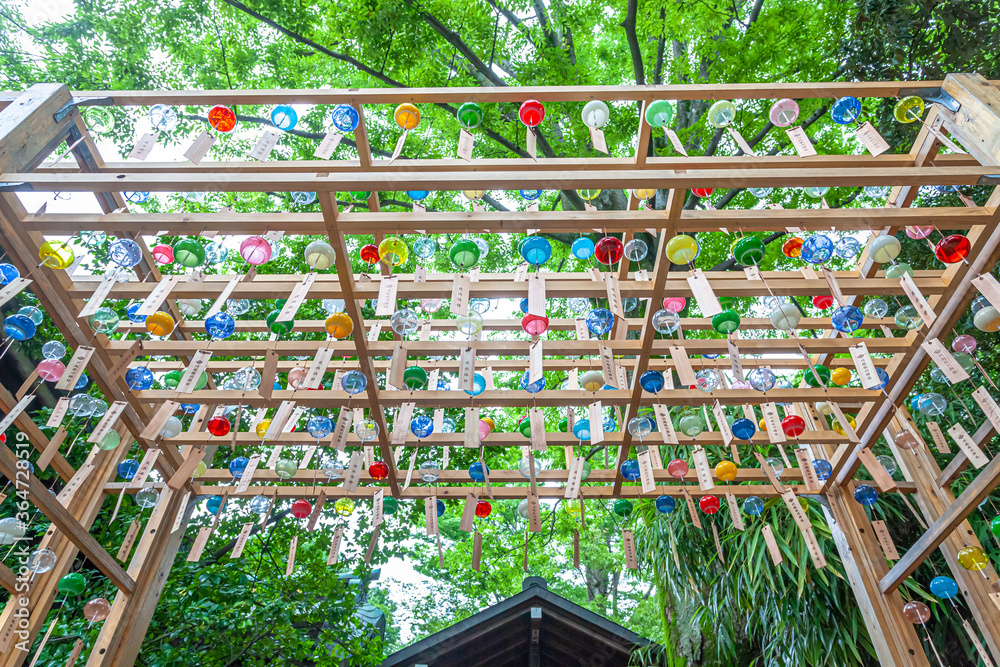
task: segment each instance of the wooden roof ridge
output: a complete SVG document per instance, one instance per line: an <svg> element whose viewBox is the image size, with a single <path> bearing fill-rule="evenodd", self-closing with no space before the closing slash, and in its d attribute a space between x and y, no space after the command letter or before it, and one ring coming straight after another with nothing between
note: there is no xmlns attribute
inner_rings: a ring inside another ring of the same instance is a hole
<svg viewBox="0 0 1000 667"><path fill-rule="evenodd" d="M618 652L629 654L633 648L649 645L652 641L549 590L544 579L540 577L526 577L522 585L524 590L448 627L424 638L386 657L382 663L382 667L411 667L415 664L442 664L439 656L462 645L473 642L488 632L495 631L512 622L523 612L529 613L532 606L540 606L565 620L570 620L581 634L587 625L593 630L585 635L589 639L617 645Z"/></svg>

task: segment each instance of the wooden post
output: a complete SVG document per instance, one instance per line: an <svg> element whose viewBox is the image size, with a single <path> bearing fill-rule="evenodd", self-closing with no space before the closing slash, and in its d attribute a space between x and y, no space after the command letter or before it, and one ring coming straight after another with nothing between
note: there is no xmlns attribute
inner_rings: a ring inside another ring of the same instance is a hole
<svg viewBox="0 0 1000 667"><path fill-rule="evenodd" d="M948 74L941 89L952 96L961 106L956 112L943 110L944 126L982 165L1000 165L1000 90L978 74Z"/></svg>
<svg viewBox="0 0 1000 667"><path fill-rule="evenodd" d="M823 497L826 502L823 511L866 626L881 665L930 665L913 627L902 615L903 602L897 590L884 595L879 588L879 580L888 570L885 558L865 510L851 497L853 481L849 486L834 485ZM837 447L818 443L805 445L811 459L824 458L829 460ZM809 419L820 424L824 423L812 404L805 404L810 411Z"/></svg>
<svg viewBox="0 0 1000 667"><path fill-rule="evenodd" d="M831 509L824 511L833 537L880 663L885 666L929 666L922 644L912 624L902 616L904 602L897 590L884 595L879 588L879 580L888 570L884 556L873 529L863 507L851 498L854 482L843 487L835 485L825 496Z"/></svg>
<svg viewBox="0 0 1000 667"><path fill-rule="evenodd" d="M134 664L185 533L186 520L177 531L170 532L178 515L186 512L187 504L182 504L186 497L185 489L174 492L164 487L159 503L150 516L129 565L128 574L135 578L135 591L131 596L120 592L113 602L111 610L89 655L86 667L122 667Z"/></svg>

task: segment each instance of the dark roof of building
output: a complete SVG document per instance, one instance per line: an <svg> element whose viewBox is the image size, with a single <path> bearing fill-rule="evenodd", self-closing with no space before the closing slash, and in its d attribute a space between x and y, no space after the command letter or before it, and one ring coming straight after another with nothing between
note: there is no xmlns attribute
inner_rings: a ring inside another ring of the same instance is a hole
<svg viewBox="0 0 1000 667"><path fill-rule="evenodd" d="M549 591L544 578L530 577L524 580L522 592L403 649L383 660L382 667L413 667L423 665L430 667L521 667L527 666L564 667L598 664L608 667L626 667L633 648L650 644L648 640L600 616Z"/></svg>

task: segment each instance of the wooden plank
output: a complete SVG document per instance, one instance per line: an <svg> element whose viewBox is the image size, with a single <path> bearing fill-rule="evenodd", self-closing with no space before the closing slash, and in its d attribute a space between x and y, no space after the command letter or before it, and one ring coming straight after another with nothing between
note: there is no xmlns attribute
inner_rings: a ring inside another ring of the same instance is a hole
<svg viewBox="0 0 1000 667"><path fill-rule="evenodd" d="M644 167L647 162L652 129L648 122L645 121L645 111L647 104L645 102L640 105L639 112L639 124L637 142L635 157L635 165L640 168Z"/></svg>
<svg viewBox="0 0 1000 667"><path fill-rule="evenodd" d="M233 491L228 494L230 498L252 497L263 494L270 496L276 494L279 499L316 498L322 491L328 500L345 497L370 499L372 494L381 488L388 495L391 488L368 485L351 492L346 491L339 484L333 485L317 474L315 485L310 481L308 486L251 485L244 491ZM464 499L473 486L445 486L433 487L412 485L400 493L399 499L421 499L434 495L443 498ZM644 498L640 486L623 486L619 493L615 493L612 485L592 486L588 484L582 487L584 498ZM771 485L747 485L735 484L726 490L741 499L751 495L763 497L779 497ZM686 489L694 498L719 491L703 492L693 485L663 484L657 486L656 493L678 497L683 497L682 489ZM496 499L524 499L530 491L530 486L498 486L492 489ZM201 497L221 494L223 489L232 487L217 486L196 482L193 486L193 496ZM560 486L539 486L537 490L540 498L562 499L566 490ZM123 482L106 484L104 491L108 496L120 493ZM897 493L914 493L914 484L902 482L897 485ZM798 494L810 494L804 485L792 485L784 487ZM160 488L163 484L157 483L152 487Z"/></svg>
<svg viewBox="0 0 1000 667"><path fill-rule="evenodd" d="M91 536L89 532L56 498L41 481L30 472L27 485L29 500L80 549L111 582L121 590L131 593L134 589L135 582L121 567L113 557ZM18 458L10 448L0 446L0 472L9 479L23 479L23 475L18 476L17 469Z"/></svg>
<svg viewBox="0 0 1000 667"><path fill-rule="evenodd" d="M947 74L942 86L943 91L951 95L961 106L958 112L943 111L944 126L953 137L957 139L966 150L983 164L996 165L1000 164L1000 90L977 73L965 74Z"/></svg>
<svg viewBox="0 0 1000 667"><path fill-rule="evenodd" d="M29 590L21 595L28 597L29 618L25 619L30 637L34 637L45 627L50 609L57 597L54 593L58 580L69 571L79 552L75 544L71 541L54 525L50 525L36 547L51 549L56 553L56 565L50 572L35 575ZM105 498L101 484L91 484L80 490L75 496L76 500L70 512L86 527L92 526ZM7 652L0 652L0 667L21 667L30 654L13 648ZM119 458L114 456L106 456L99 462L93 478L104 481L113 474ZM4 607L0 620L0 628L5 628L15 612L22 608L17 598L11 598Z"/></svg>
<svg viewBox="0 0 1000 667"><path fill-rule="evenodd" d="M942 470L935 480L936 487L949 487L969 465L967 456L961 451L957 451L944 470ZM992 424L987 419L972 435L973 440L981 449L996 433Z"/></svg>
<svg viewBox="0 0 1000 667"><path fill-rule="evenodd" d="M759 209L684 210L680 218L686 232L717 231L720 227L736 228L737 223L744 232L781 230L794 225L806 231L842 230L859 231L888 226L924 226L938 223L949 229L965 229L988 222L989 211L981 207L938 207L934 208L842 208L820 209ZM464 233L473 219L477 230L486 233L526 233L530 228L549 233L578 232L582 226L595 226L612 233L657 226L662 220L661 211L648 209L633 212L617 211L581 212L577 211L509 212L489 211L473 214L469 212L429 211L417 220L409 213L387 212L382 213L354 212L344 214L342 228L345 234L392 233L418 225L428 233ZM51 235L69 234L83 226L89 230L112 232L125 227L143 235L165 230L175 234L197 235L209 230L225 234L262 234L278 226L288 234L319 235L326 230L322 218L312 213L221 213L133 213L83 214L47 213L40 216L29 215L22 222L27 229Z"/></svg>
<svg viewBox="0 0 1000 667"><path fill-rule="evenodd" d="M367 169L371 167L372 161L372 153L367 133L365 112L361 102L352 102L352 104L358 112L359 116L358 126L354 129L354 137L359 157L359 164L361 168Z"/></svg>
<svg viewBox="0 0 1000 667"><path fill-rule="evenodd" d="M811 353L824 352L846 354L852 342L848 339L747 339L740 340L740 352L753 355L798 353L800 345ZM273 341L249 340L239 341L223 340L212 342L212 349L216 357L233 356L262 356L271 346L278 351L279 356L310 356L315 353L317 341L285 340ZM689 355L702 354L727 354L728 347L724 339L688 339L668 341L654 340L650 353L654 355L668 355L670 345L682 346ZM475 349L477 356L503 356L528 357L529 341L482 340L465 343ZM550 340L545 343L545 355L564 356L598 356L598 340ZM146 342L145 351L149 356L175 356L191 354L204 346L204 342L167 340ZM455 356L455 348L452 341L407 341L407 351L412 356ZM865 341L871 354L890 354L907 351L910 345L905 338L872 338ZM634 355L642 348L642 340L629 340L602 341L616 356ZM393 341L372 341L368 349L372 355L387 357L392 355ZM353 349L350 342L339 341L328 344L335 350L335 356L345 355L352 356ZM130 341L110 340L105 348L112 354L128 351Z"/></svg>
<svg viewBox="0 0 1000 667"><path fill-rule="evenodd" d="M926 81L733 83L669 85L541 86L511 87L460 87L341 89L135 90L99 91L73 91L73 95L81 97L111 97L114 105L150 106L154 104L210 106L216 104L252 105L285 103L332 104L344 103L385 104L475 101L480 103L521 102L525 100L586 102L595 99L625 101L736 99L767 99L789 97L794 99L833 98L848 95L863 97L898 97L900 90L932 90L943 85L941 80ZM0 99L11 100L17 93L0 91Z"/></svg>
<svg viewBox="0 0 1000 667"><path fill-rule="evenodd" d="M527 158L478 158L471 162L453 158L416 158L405 160L405 169L416 171L474 171L478 170L501 171L560 171L588 166L611 170L635 169L635 158L598 157L594 158L556 157L538 161ZM775 168L827 168L850 167L858 169L911 166L915 161L905 153L884 153L877 157L869 155L832 154L801 157L794 155L762 155L752 158L754 164ZM276 173L323 173L338 174L362 169L360 160L341 160L227 161L225 167L227 173L261 172ZM646 158L645 168L661 170L692 169L743 169L749 164L744 156L715 155L707 156L693 155L689 157L651 156ZM150 161L106 162L104 169L110 172L124 174L161 173L194 173L211 174L218 170L219 162L204 161L196 165L187 161L158 162ZM949 154L935 157L936 166L963 166L979 164L971 155ZM44 173L69 173L75 170L64 163L42 163L36 171ZM403 166L385 159L376 159L369 165L372 170L398 172ZM810 209L818 214L821 209ZM295 217L285 213L290 220Z"/></svg>
<svg viewBox="0 0 1000 667"><path fill-rule="evenodd" d="M627 458L631 447L632 437L626 426L637 414L642 401L643 391L638 378L647 370L655 336L652 322L654 314L658 311L663 297L671 264L667 259L663 249L668 240L673 237L684 205L686 190L670 190L659 236L661 247L653 250L656 258L654 266L653 287L650 301L646 308L647 314L640 333L641 347L638 352L633 372L633 386L625 417L620 427L623 434L614 469L616 473L615 490L620 492L624 479L621 474L620 468Z"/></svg>
<svg viewBox="0 0 1000 667"><path fill-rule="evenodd" d="M46 192L119 192L124 188L153 192L191 191L254 192L264 191L281 192L308 191L332 193L338 191L394 191L402 179L411 187L434 191L472 190L477 189L510 190L530 186L548 190L598 188L615 189L645 188L688 189L711 184L719 188L831 186L835 187L959 185L978 185L984 177L995 175L996 168L968 165L953 167L891 167L870 171L848 168L821 168L806 170L801 168L661 171L645 170L568 170L557 172L456 171L452 172L344 172L333 179L323 174L249 173L229 174L229 178L208 180L201 174L138 174L122 179L120 174L65 174L9 172L0 173L0 181L25 184L16 188Z"/></svg>
<svg viewBox="0 0 1000 667"><path fill-rule="evenodd" d="M847 579L852 588L880 664L899 666L925 666L929 664L913 626L902 615L903 600L896 590L884 596L878 589L879 578L886 570L885 560L871 524L860 505L850 498L851 489L836 487L826 494L827 504L831 509L823 508L834 541L841 557Z"/></svg>
<svg viewBox="0 0 1000 667"><path fill-rule="evenodd" d="M490 469L491 484L516 484L524 482L524 478L515 470ZM211 468L196 480L201 483L223 483L232 480L232 474L225 468ZM463 484L469 482L468 470L442 470L438 484ZM737 480L745 482L768 482L766 474L761 468L739 468L737 474ZM566 469L555 468L540 471L536 476L537 482L565 482L569 473ZM614 481L616 474L615 469L595 469L587 479L587 484L607 484ZM288 479L289 483L312 484L314 480L325 481L316 470L301 470ZM252 478L255 483L276 482L280 479L273 470L257 470ZM789 468L782 472L782 481L789 482L802 481L802 476L800 468ZM659 482L667 482L676 481L663 469L654 469L654 478ZM373 482L367 473L363 472L361 478L362 483ZM712 479L719 479L711 469Z"/></svg>
<svg viewBox="0 0 1000 667"><path fill-rule="evenodd" d="M379 391L378 407L397 407L408 401L414 402L417 407L518 407L534 405L542 407L584 406L598 400L605 406L621 406L632 403L629 392L617 390L602 390L595 392L580 390L550 390L533 394L500 390L487 390L472 398L460 391L423 391ZM658 401L666 405L712 405L716 399L725 404L759 404L769 401L786 402L803 401L816 402L827 400L842 402L859 402L871 399L871 392L856 388L830 388L827 392L820 388L801 388L797 389L774 389L766 395L754 393L748 394L741 390L717 390L710 395L697 389L679 389L661 394L659 398L647 395L635 402L641 405L652 405ZM204 404L235 405L240 402L253 408L274 407L284 400L295 400L298 406L317 407L342 407L350 404L350 396L341 390L314 390L306 392L294 392L290 390L275 391L269 399L235 390L209 390L205 389L188 395L191 402ZM168 390L148 390L135 393L138 400L155 403L176 399L176 392ZM351 404L357 407L357 398Z"/></svg>
<svg viewBox="0 0 1000 667"><path fill-rule="evenodd" d="M464 446L464 433L439 433L435 432L418 442L412 434L407 436L406 447L425 447ZM268 440L263 446L276 445L302 447L316 444L316 440L306 430L281 434L273 440ZM797 437L798 442L804 444L816 443L845 444L849 442L847 436L831 431L807 431ZM495 431L481 445L485 447L519 447L525 444L524 437L518 432L499 432ZM720 433L705 431L695 439L678 433L679 446L692 446L696 444L707 446L722 446L724 442ZM560 447L577 444L580 440L570 433L559 433L547 432L546 437L547 447ZM205 443L205 433L183 432L171 440L178 446L199 445ZM244 431L237 434L235 441L237 446L260 446L260 438L253 432ZM618 431L606 434L604 443L613 446L621 443L623 432ZM663 444L663 435L655 431L642 441L651 445ZM766 433L757 432L751 442L762 446L769 443ZM347 446L361 446L361 441L352 432L347 439Z"/></svg>
<svg viewBox="0 0 1000 667"><path fill-rule="evenodd" d="M232 373L244 367L253 367L260 371L263 363L259 360L245 361L230 359L228 360L212 360L206 369L212 373ZM545 370L556 371L585 370L592 367L592 361L587 359L545 359ZM774 370L801 370L809 366L803 358L786 357L782 358L769 359L768 366ZM155 373L184 369L185 363L176 360L134 363L130 367L145 366ZM490 363L494 371L509 371L522 372L528 369L528 362L523 359L500 359ZM422 360L421 366L430 373L436 369L443 372L456 372L459 366L457 359L445 359L438 361ZM701 359L698 366L722 371L732 368L728 359ZM358 368L356 361L352 360L343 361L335 360L328 366L327 373ZM650 359L649 369L665 370L672 367L672 361L668 359ZM293 360L279 360L277 368L279 373L286 372L296 367L301 366L301 362ZM377 372L385 372L389 366L389 361L382 359L375 359L373 364ZM892 361L888 358L878 358L873 360L877 367L886 368Z"/></svg>
<svg viewBox="0 0 1000 667"><path fill-rule="evenodd" d="M166 497L162 497L143 528L142 534L129 565L128 573L136 579L136 590L131 596L119 592L113 601L109 615L102 625L100 632L90 652L89 667L111 667L115 665L130 665L134 663L168 577L172 565L185 534L184 530L170 531L175 519L186 511L186 493L175 492Z"/></svg>
<svg viewBox="0 0 1000 667"><path fill-rule="evenodd" d="M992 583L998 579L992 565L981 572L967 570L958 563L958 553L967 546L983 548L967 519L965 520L938 545L951 570L952 576L963 592L965 601L971 611L987 645L995 660L1000 660L1000 619L995 612L995 606L991 596L995 593ZM950 489L938 486L935 478L942 473L931 450L922 447L912 451L901 451L893 444L895 422L890 423L886 436L904 478L914 482L917 491L912 497L927 525L936 522L947 508L956 501ZM902 408L902 412L908 416L906 409Z"/></svg>
<svg viewBox="0 0 1000 667"><path fill-rule="evenodd" d="M483 331L522 331L521 318L511 319L483 319ZM265 320L248 320L236 320L236 333L263 333L269 331ZM325 320L295 319L295 331L306 333L326 333ZM681 326L685 331L696 330L705 331L712 330L711 317L681 318ZM740 330L773 330L773 326L768 318L741 318ZM832 330L831 318L801 318L799 329ZM458 320L443 318L429 321L430 331L438 333L455 331ZM547 331L575 331L575 319L551 318ZM878 331L882 325L895 327L893 318L865 319L859 328ZM204 320L185 320L176 327L189 332L205 330ZM142 323L124 323L119 326L119 331L137 333L147 331ZM641 329L645 318L625 318L630 330ZM363 327L368 332L377 321L385 324L384 320L365 320ZM873 359L873 363L886 365L890 362L885 359ZM804 360L791 360L798 367L807 365ZM774 360L779 363L790 360ZM549 359L545 367L549 369ZM213 368L210 360L208 368ZM147 362L143 360L142 365L146 366ZM725 367L730 367L727 361Z"/></svg>
<svg viewBox="0 0 1000 667"><path fill-rule="evenodd" d="M33 169L43 159L64 139L66 129L71 123L71 118L65 118L56 124L52 116L62 107L71 101L71 95L66 84L39 83L18 94L16 100L0 111L0 171L25 171Z"/></svg>
<svg viewBox="0 0 1000 667"><path fill-rule="evenodd" d="M18 594L16 587L17 583L17 577L11 569L6 564L0 563L0 586L7 590L10 595L14 596Z"/></svg>
<svg viewBox="0 0 1000 667"><path fill-rule="evenodd" d="M812 296L830 293L829 284L822 278L808 279L786 272L764 272L762 276L773 294L779 296ZM607 298L604 283L592 280L588 274L574 273L546 281L546 296L550 298L567 298L579 296L590 298ZM233 298L263 299L273 298L276 293L287 293L302 280L297 274L268 277L258 276L253 280L240 283L233 293ZM705 275L717 296L760 297L768 293L759 281L748 281L742 272L710 272ZM410 279L399 281L397 299L451 298L453 276L446 274L432 274L422 283ZM525 298L528 291L527 282L511 281L510 276L484 275L470 286L470 297L501 298ZM845 293L901 296L905 294L898 280L882 278L859 278L847 272L834 272L838 282ZM175 298L215 298L226 286L232 276L212 276L203 283L182 283L173 290ZM914 282L924 295L940 295L946 291L942 271L915 272ZM336 276L320 276L308 292L309 299L344 298L343 290L336 282ZM143 299L152 290L149 284L129 282L115 284L109 296L113 299ZM636 281L634 277L620 282L621 295L625 298L649 299L653 296L651 281ZM99 283L92 280L74 281L68 291L73 298L89 298ZM377 299L380 280L357 283L353 292L358 299ZM675 275L667 279L668 293L689 298L694 295L686 281ZM169 341L147 341L143 350L150 350L155 343ZM230 345L235 341L215 341L218 346ZM803 345L811 339L802 339Z"/></svg>
<svg viewBox="0 0 1000 667"><path fill-rule="evenodd" d="M374 370L366 338L367 332L362 326L354 326L352 336L356 354L362 371L368 379L366 391L370 416L379 427L378 440L382 460L388 468L388 483L391 494L398 499L400 492L396 463L389 442L389 432L380 398ZM339 213L335 197L329 193L319 193L319 200L327 226L328 237L336 252L336 267L347 310L353 322L364 322L360 304L355 294L355 283L348 258L349 256L345 238L338 228L337 219ZM394 341L389 341L390 345L395 345ZM313 391L305 394L317 393Z"/></svg>
<svg viewBox="0 0 1000 667"><path fill-rule="evenodd" d="M880 582L880 588L883 592L894 591L945 539L964 519L972 513L1000 481L1000 455L982 469L976 477L963 492L907 551Z"/></svg>

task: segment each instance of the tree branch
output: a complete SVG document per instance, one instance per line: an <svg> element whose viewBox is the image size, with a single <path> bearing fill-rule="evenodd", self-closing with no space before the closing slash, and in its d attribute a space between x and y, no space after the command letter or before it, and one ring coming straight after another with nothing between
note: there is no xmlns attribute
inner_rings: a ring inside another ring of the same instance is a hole
<svg viewBox="0 0 1000 667"><path fill-rule="evenodd" d="M493 0L487 0L488 4L495 10L502 14L510 25L512 25L524 36L527 41L533 48L538 48L531 36L529 28L525 25L523 21L512 12Z"/></svg>
<svg viewBox="0 0 1000 667"><path fill-rule="evenodd" d="M557 47L554 35L550 27L550 26L544 3L540 0L532 0L535 13L537 19L545 37L551 46Z"/></svg>
<svg viewBox="0 0 1000 667"><path fill-rule="evenodd" d="M301 35L284 27L256 12L237 0L221 0L227 4L261 21L282 33L301 43L311 47L324 54L347 63L389 85L405 88L405 85L365 65L351 56L333 51Z"/></svg>
<svg viewBox="0 0 1000 667"><path fill-rule="evenodd" d="M296 41L309 46L324 54L353 65L363 72L367 73L381 81L395 87L402 88L409 87L404 84L365 65L351 56L335 52L317 43L282 26L247 7L237 0L222 0L237 9L263 22ZM527 152L508 140L498 133L487 128L483 128L482 132L505 148L521 157L528 157ZM451 105L437 102L435 105L446 110L454 117L457 113L457 108ZM391 156L391 154L374 148L372 150L384 156ZM539 142L543 150L548 146L546 142Z"/></svg>
<svg viewBox="0 0 1000 667"><path fill-rule="evenodd" d="M761 12L764 0L756 0L752 9L748 17L747 24L746 22L747 27L753 25L758 19Z"/></svg>
<svg viewBox="0 0 1000 667"><path fill-rule="evenodd" d="M480 59L456 32L452 31L429 12L417 10L425 21L450 44L454 47L485 77L494 85L500 87L504 87L508 85ZM408 5L414 6L416 0L405 0Z"/></svg>
<svg viewBox="0 0 1000 667"><path fill-rule="evenodd" d="M707 271L723 271L732 269L736 267L740 267L743 265L739 265L734 257L729 257ZM765 246L771 242L785 236L788 232L774 232L765 237L762 240Z"/></svg>
<svg viewBox="0 0 1000 667"><path fill-rule="evenodd" d="M558 8L558 13L553 12L553 25L557 20L565 34L561 34L557 29L556 33L566 54L570 64L575 67L576 61L575 49L571 29L565 22L565 8L561 0L551 0L551 7Z"/></svg>
<svg viewBox="0 0 1000 667"><path fill-rule="evenodd" d="M666 42L665 37L665 27L657 40L657 46L656 57L653 76L653 83L658 85L663 83L662 76L662 72L664 61L665 46ZM665 22L665 9L661 7L660 14L661 21Z"/></svg>
<svg viewBox="0 0 1000 667"><path fill-rule="evenodd" d="M482 198L485 202L491 205L495 210L502 211L509 211L509 209L502 204L492 196L484 194Z"/></svg>
<svg viewBox="0 0 1000 667"><path fill-rule="evenodd" d="M205 563L205 565L215 563L234 548L239 538L233 538L223 546L216 550ZM257 524L251 529L250 536L257 535L267 525L275 524L289 514L289 510L286 510L271 516L265 524Z"/></svg>
<svg viewBox="0 0 1000 667"><path fill-rule="evenodd" d="M641 51L636 31L637 0L628 0L627 11L625 19L620 25L625 31L635 77L636 84L641 86L645 84L644 68L642 58Z"/></svg>

